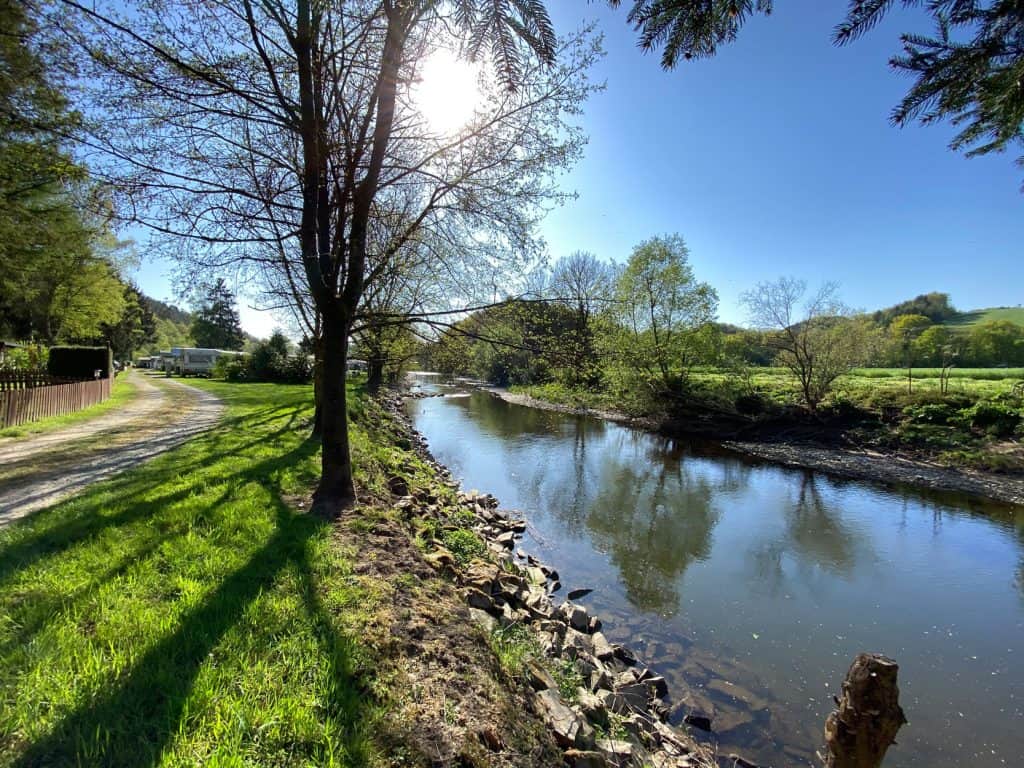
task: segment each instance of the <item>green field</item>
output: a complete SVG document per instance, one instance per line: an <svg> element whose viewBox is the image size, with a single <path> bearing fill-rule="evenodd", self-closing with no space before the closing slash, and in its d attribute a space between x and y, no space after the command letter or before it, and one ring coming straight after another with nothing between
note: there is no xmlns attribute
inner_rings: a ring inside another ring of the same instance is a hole
<svg viewBox="0 0 1024 768"><path fill-rule="evenodd" d="M736 397L754 390L780 405L799 403L799 391L796 381L788 370L782 367L753 367L740 376L734 371L710 368L693 369L689 376L690 385L707 396L721 400L726 409ZM528 394L539 399L562 405L619 411L635 416L648 415L659 406L645 397L631 397L629 393L572 389L556 383L511 387L512 391ZM833 387L836 398L865 405L903 401L907 391L907 370L903 368L861 368L841 377ZM996 396L1012 391L1019 382L1024 381L1024 368L955 368L950 371L948 393L978 399ZM913 387L914 394L936 393L940 391L940 368L913 368Z"/></svg>
<svg viewBox="0 0 1024 768"><path fill-rule="evenodd" d="M1024 368L952 368L949 372L950 379L966 379L994 381L1012 381L1024 379ZM907 368L860 368L853 371L850 376L854 377L877 378L901 378L905 380L907 376ZM912 369L914 378L939 378L942 369L936 368L916 368Z"/></svg>
<svg viewBox="0 0 1024 768"><path fill-rule="evenodd" d="M943 324L963 328L969 328L984 323L996 321L1008 321L1024 327L1024 307L1000 307L975 310L961 313L956 317Z"/></svg>
<svg viewBox="0 0 1024 768"><path fill-rule="evenodd" d="M854 370L837 381L833 389L838 396L860 402L880 402L888 396L898 398L907 392L907 368L864 368ZM1011 391L1017 383L1024 380L1024 368L954 368L950 370L949 393L977 397L989 397ZM747 382L779 402L796 402L798 398L797 384L785 368L754 368ZM914 393L939 392L941 369L932 368L912 368L913 388ZM720 386L734 386L738 383L729 372L703 372L694 375L694 381Z"/></svg>

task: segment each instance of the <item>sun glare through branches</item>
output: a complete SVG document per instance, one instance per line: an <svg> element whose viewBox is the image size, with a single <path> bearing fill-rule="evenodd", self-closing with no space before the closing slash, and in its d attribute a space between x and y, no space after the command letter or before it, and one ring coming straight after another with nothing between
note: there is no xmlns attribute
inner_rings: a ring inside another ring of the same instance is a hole
<svg viewBox="0 0 1024 768"><path fill-rule="evenodd" d="M480 85L480 67L458 57L454 52L442 49L431 54L421 65L418 78L412 89L413 101L432 131L444 135L455 134L472 120L475 110L482 104L483 96Z"/></svg>

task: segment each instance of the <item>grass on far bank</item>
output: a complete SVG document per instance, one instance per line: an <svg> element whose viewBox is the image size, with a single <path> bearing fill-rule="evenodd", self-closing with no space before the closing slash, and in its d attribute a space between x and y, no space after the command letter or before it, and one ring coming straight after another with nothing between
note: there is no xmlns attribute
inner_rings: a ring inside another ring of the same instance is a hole
<svg viewBox="0 0 1024 768"><path fill-rule="evenodd" d="M902 401L908 390L907 368L860 368L840 377L833 386L834 395L843 400L871 406L887 401ZM712 391L733 388L737 385L755 389L778 404L797 403L799 398L797 384L793 376L784 368L751 368L744 379L731 372L719 371L695 371L691 377L692 383ZM950 373L948 389L949 394L980 398L990 397L1011 391L1015 383L1024 379L1024 368L954 369ZM913 368L912 373L912 390L914 394L938 394L940 390L940 368Z"/></svg>
<svg viewBox="0 0 1024 768"><path fill-rule="evenodd" d="M857 369L839 379L822 405L822 416L839 415L845 435L860 444L884 450L913 450L934 461L956 467L967 467L998 472L1024 472L1024 451L1020 439L1024 434L1024 407L1015 386L1024 379L1024 369L953 369L946 394L941 394L938 369L913 369L913 390L908 392L906 369ZM794 418L793 407L800 403L796 380L783 368L753 368L739 372L711 369L691 370L688 381L691 401L711 412L733 413L739 400L754 395L762 402L760 416ZM557 383L510 387L515 392L560 405L622 413L632 416L662 417L674 406L670 400L658 397L642 386L625 391L573 389Z"/></svg>
<svg viewBox="0 0 1024 768"><path fill-rule="evenodd" d="M799 396L796 381L785 368L750 368L741 376L732 371L704 368L691 370L689 377L690 386L705 395L718 396L729 400L752 389L780 405L797 403ZM645 416L657 412L658 404L641 392L623 394L602 390L575 389L558 383L513 385L511 391L560 405L595 410L613 410L633 416ZM907 391L907 370L902 368L863 368L854 370L837 381L834 390L839 397L857 402L877 402L887 398L900 399ZM949 394L989 397L1010 391L1016 382L1024 380L1024 368L953 368L950 375ZM940 368L913 368L913 391L919 394L940 392Z"/></svg>
<svg viewBox="0 0 1024 768"><path fill-rule="evenodd" d="M114 379L111 389L111 396L106 401L72 413L47 418L17 426L0 429L0 438L32 436L71 426L97 418L127 405L140 393L133 375L120 374Z"/></svg>
<svg viewBox="0 0 1024 768"><path fill-rule="evenodd" d="M983 323L998 321L1008 321L1024 327L1024 307L996 307L965 312L961 313L942 324L949 326L962 327L966 328Z"/></svg>
<svg viewBox="0 0 1024 768"><path fill-rule="evenodd" d="M0 532L0 766L73 765L196 765L355 766L374 762L372 731L386 694L367 645L368 629L382 599L375 585L352 575L356 552L332 538L333 526L294 510L294 502L308 491L318 471L318 444L308 439L309 387L194 382L222 397L229 409L217 430ZM360 466L372 466L374 449L367 435L355 427L352 444Z"/></svg>

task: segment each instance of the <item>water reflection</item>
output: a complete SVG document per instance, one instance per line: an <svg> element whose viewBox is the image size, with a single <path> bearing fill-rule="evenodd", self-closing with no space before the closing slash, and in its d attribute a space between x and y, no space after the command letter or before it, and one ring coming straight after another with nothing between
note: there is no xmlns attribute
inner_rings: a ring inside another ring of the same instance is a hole
<svg viewBox="0 0 1024 768"><path fill-rule="evenodd" d="M609 553L631 602L639 608L668 616L679 610L681 577L693 562L706 558L710 551L711 533L719 518L712 505L713 489L707 480L689 471L685 463L651 462L634 464L609 458L583 501L587 510L586 524L598 549Z"/></svg>
<svg viewBox="0 0 1024 768"><path fill-rule="evenodd" d="M428 399L410 403L410 411L434 452L466 485L494 492L505 505L522 510L530 525L526 546L559 570L566 585L595 587L587 601L605 621L608 637L637 645L689 705L713 711L723 752L739 749L765 765L811 765L832 695L853 655L864 649L886 651L899 659L904 703L912 722L885 763L888 767L998 765L1024 751L1024 667L1017 658L1024 649L1024 514L958 497L879 488L775 467L590 419L514 406L480 392L460 399Z"/></svg>

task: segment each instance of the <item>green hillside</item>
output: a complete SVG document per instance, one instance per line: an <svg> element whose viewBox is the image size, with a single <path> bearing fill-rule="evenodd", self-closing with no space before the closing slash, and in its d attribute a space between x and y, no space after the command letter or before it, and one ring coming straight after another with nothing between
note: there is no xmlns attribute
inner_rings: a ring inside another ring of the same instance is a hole
<svg viewBox="0 0 1024 768"><path fill-rule="evenodd" d="M943 324L967 328L983 323L995 321L1009 321L1024 327L1024 307L999 307L993 308L981 309L960 313Z"/></svg>
<svg viewBox="0 0 1024 768"><path fill-rule="evenodd" d="M144 295L147 306L153 314L155 322L155 331L154 338L139 351L140 355L150 355L177 346L189 347L194 344L191 334L192 314L174 306Z"/></svg>

